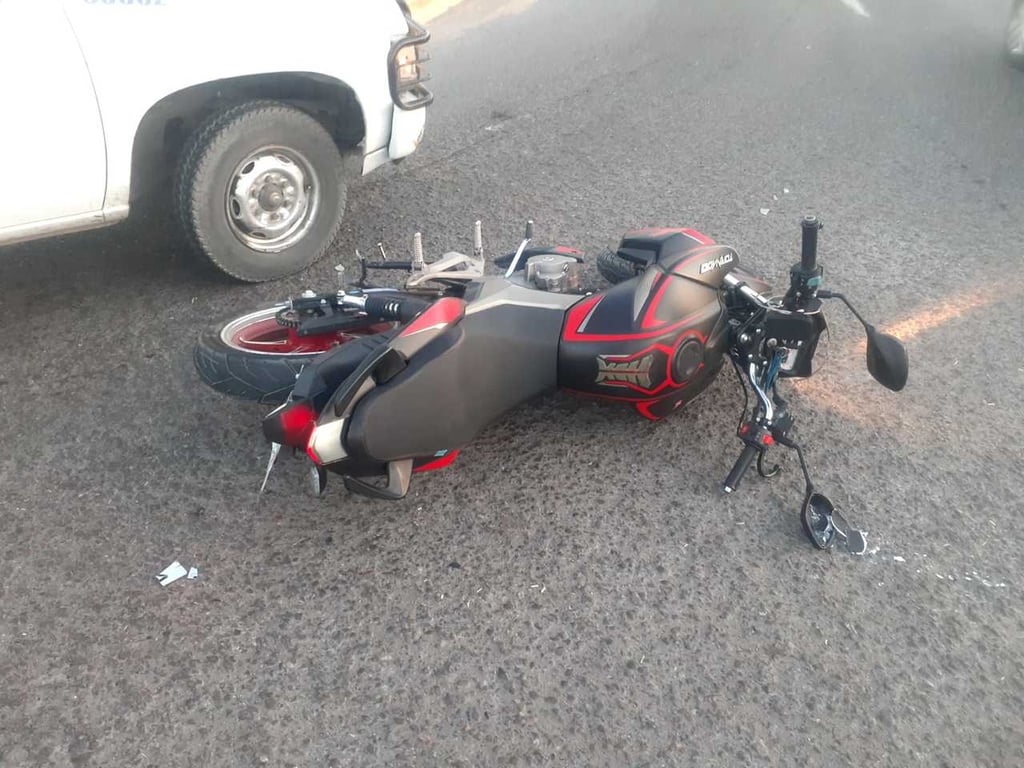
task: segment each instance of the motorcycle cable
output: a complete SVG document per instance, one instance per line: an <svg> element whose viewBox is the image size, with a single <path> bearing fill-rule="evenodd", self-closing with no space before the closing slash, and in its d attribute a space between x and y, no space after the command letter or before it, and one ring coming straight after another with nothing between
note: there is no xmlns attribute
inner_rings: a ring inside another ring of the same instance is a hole
<svg viewBox="0 0 1024 768"><path fill-rule="evenodd" d="M749 406L749 394L747 386L743 379L741 370L733 355L728 356L737 376L738 381L744 396L744 405L736 430L736 435L741 438L741 430L747 419L747 413Z"/></svg>
<svg viewBox="0 0 1024 768"><path fill-rule="evenodd" d="M784 355L781 350L777 350L769 366L764 390L772 392L772 398L775 404L780 407L780 413L785 413L785 402L778 394L777 388L778 374ZM766 451L761 451L758 456L757 463L757 471L762 478L769 479L778 474L781 470L780 464L775 463L771 469L765 469L764 462Z"/></svg>
<svg viewBox="0 0 1024 768"><path fill-rule="evenodd" d="M743 439L742 429L747 420L750 399L748 388L743 378L743 374L734 356L730 354L729 358L737 377L739 385L744 396L744 405L736 429L736 435ZM769 479L777 475L781 468L778 464L774 464L772 468L766 470L764 464L766 452L763 448L758 451L757 464L757 471L762 478ZM785 401L779 396L773 382L771 389L775 403L784 407Z"/></svg>

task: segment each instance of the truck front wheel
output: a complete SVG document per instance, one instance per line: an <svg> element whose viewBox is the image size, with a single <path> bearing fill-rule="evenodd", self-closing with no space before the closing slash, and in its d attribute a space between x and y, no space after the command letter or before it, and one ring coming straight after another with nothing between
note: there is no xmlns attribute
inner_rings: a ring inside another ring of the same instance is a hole
<svg viewBox="0 0 1024 768"><path fill-rule="evenodd" d="M222 271L244 282L263 282L295 273L319 260L336 237L344 212L350 175L344 157L325 127L305 112L280 102L257 100L227 108L208 117L187 140L177 171L175 198L181 225L194 246Z"/></svg>

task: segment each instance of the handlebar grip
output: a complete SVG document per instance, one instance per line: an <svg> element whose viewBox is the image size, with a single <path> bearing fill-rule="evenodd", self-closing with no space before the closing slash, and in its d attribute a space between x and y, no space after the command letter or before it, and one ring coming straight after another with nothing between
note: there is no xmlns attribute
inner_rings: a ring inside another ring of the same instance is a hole
<svg viewBox="0 0 1024 768"><path fill-rule="evenodd" d="M363 309L369 315L378 317L384 320L393 320L401 322L407 322L412 320L430 305L429 301L411 297L382 296L370 295L366 299Z"/></svg>
<svg viewBox="0 0 1024 768"><path fill-rule="evenodd" d="M723 485L723 490L727 493L731 493L737 489L743 477L748 470L753 460L759 453L759 449L753 445L747 444L731 470Z"/></svg>
<svg viewBox="0 0 1024 768"><path fill-rule="evenodd" d="M819 220L814 216L805 216L801 224L802 230L801 268L805 271L813 271L816 267L816 262L818 238L818 233L822 226Z"/></svg>

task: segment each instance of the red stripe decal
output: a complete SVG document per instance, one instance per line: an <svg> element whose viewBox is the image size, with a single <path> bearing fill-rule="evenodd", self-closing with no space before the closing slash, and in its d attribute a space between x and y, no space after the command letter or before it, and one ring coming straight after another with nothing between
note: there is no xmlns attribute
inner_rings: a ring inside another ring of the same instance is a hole
<svg viewBox="0 0 1024 768"><path fill-rule="evenodd" d="M682 229L680 231L703 245L711 245L716 244L714 240L700 232L692 229Z"/></svg>
<svg viewBox="0 0 1024 768"><path fill-rule="evenodd" d="M684 318L672 325L641 333L629 334L582 334L578 332L578 326L572 322L567 326L567 330L563 340L569 342L612 342L619 341L640 340L657 337L690 324L704 312L703 308L702 310ZM573 321L572 312L570 312L570 321Z"/></svg>
<svg viewBox="0 0 1024 768"><path fill-rule="evenodd" d="M446 297L438 300L417 317L401 332L400 337L409 336L436 325L451 325L463 317L465 312L466 302L460 299L452 297Z"/></svg>
<svg viewBox="0 0 1024 768"><path fill-rule="evenodd" d="M664 324L665 321L659 321L656 317L656 310L669 284L671 278L666 275L661 278L661 284L649 305L647 310L644 315L641 326L645 330L657 327L660 324Z"/></svg>
<svg viewBox="0 0 1024 768"><path fill-rule="evenodd" d="M459 450L453 450L452 452L429 463L421 466L413 470L415 472L423 472L439 470L447 467L453 463L459 454Z"/></svg>
<svg viewBox="0 0 1024 768"><path fill-rule="evenodd" d="M650 410L651 407L661 401L657 400L653 400L636 403L636 408L638 412L651 421L659 421L663 418L653 414Z"/></svg>
<svg viewBox="0 0 1024 768"><path fill-rule="evenodd" d="M583 301L569 309L566 326L565 340L587 340L580 336L580 329L586 321L591 312L602 299L603 296L599 294Z"/></svg>

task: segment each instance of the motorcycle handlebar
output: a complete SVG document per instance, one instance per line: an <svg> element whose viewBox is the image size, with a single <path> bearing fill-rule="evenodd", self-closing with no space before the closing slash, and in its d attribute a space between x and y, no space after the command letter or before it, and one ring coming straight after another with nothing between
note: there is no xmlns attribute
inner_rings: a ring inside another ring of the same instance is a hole
<svg viewBox="0 0 1024 768"><path fill-rule="evenodd" d="M815 270L817 253L818 233L822 226L819 220L814 216L806 216L801 223L802 229L801 269L807 272Z"/></svg>
<svg viewBox="0 0 1024 768"><path fill-rule="evenodd" d="M730 273L724 277L724 283L729 287L735 289L746 298L753 303L765 307L769 307L771 303L768 299L750 287L732 274Z"/></svg>
<svg viewBox="0 0 1024 768"><path fill-rule="evenodd" d="M758 448L748 443L732 468L723 485L723 490L727 493L731 493L737 489L743 477L749 469L750 465L759 452Z"/></svg>
<svg viewBox="0 0 1024 768"><path fill-rule="evenodd" d="M430 302L421 299L409 297L393 298L374 296L369 296L363 309L370 315L375 315L384 320L395 320L401 322L407 322L413 319L429 306Z"/></svg>
<svg viewBox="0 0 1024 768"><path fill-rule="evenodd" d="M388 321L410 322L429 306L431 302L415 297L390 294L378 295L370 294L355 296L347 295L342 299L342 303L359 308L367 314Z"/></svg>

